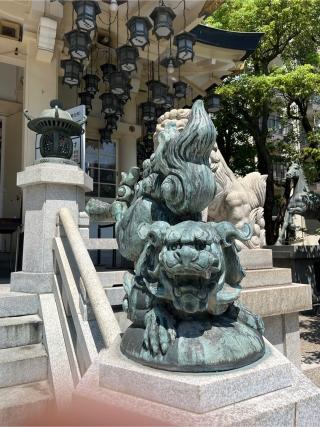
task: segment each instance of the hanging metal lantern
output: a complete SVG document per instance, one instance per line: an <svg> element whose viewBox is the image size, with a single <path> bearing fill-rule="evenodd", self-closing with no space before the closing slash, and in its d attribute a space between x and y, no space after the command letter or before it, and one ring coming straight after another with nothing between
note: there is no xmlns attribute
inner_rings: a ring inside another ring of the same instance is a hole
<svg viewBox="0 0 320 427"><path fill-rule="evenodd" d="M156 120L152 121L147 123L146 131L146 135L149 140L153 140L153 135L156 130L157 122Z"/></svg>
<svg viewBox="0 0 320 427"><path fill-rule="evenodd" d="M116 66L110 63L105 63L100 66L100 68L103 74L102 80L103 79L104 83L105 82L109 81L110 75L112 73L116 71Z"/></svg>
<svg viewBox="0 0 320 427"><path fill-rule="evenodd" d="M118 104L119 106L119 101L117 97L112 93L104 93L99 97L102 101L102 108L101 112L110 115L110 114L114 114L117 112Z"/></svg>
<svg viewBox="0 0 320 427"><path fill-rule="evenodd" d="M165 105L158 105L156 109L156 120L166 112L166 110L164 106Z"/></svg>
<svg viewBox="0 0 320 427"><path fill-rule="evenodd" d="M100 14L101 10L98 2L94 1L82 1L78 0L73 2L73 6L75 11L77 15L76 22L78 29L81 30L90 32L96 28L96 15Z"/></svg>
<svg viewBox="0 0 320 427"><path fill-rule="evenodd" d="M69 53L71 58L82 61L89 56L89 52L91 40L87 32L77 30L73 30L65 34L65 38L68 44L69 49Z"/></svg>
<svg viewBox="0 0 320 427"><path fill-rule="evenodd" d="M124 114L123 105L123 103L119 102L118 103L118 104L116 108L115 115L119 118Z"/></svg>
<svg viewBox="0 0 320 427"><path fill-rule="evenodd" d="M104 128L99 130L100 136L100 143L103 144L105 143L106 144L112 143L112 132L106 128Z"/></svg>
<svg viewBox="0 0 320 427"><path fill-rule="evenodd" d="M78 62L72 59L68 59L66 60L62 60L61 62L61 66L64 70L63 83L69 85L69 87L78 86L79 86L80 80L80 73L82 70L82 65Z"/></svg>
<svg viewBox="0 0 320 427"><path fill-rule="evenodd" d="M166 97L165 103L163 105L164 109L169 110L173 108L174 102L174 97L173 95L168 93Z"/></svg>
<svg viewBox="0 0 320 427"><path fill-rule="evenodd" d="M92 108L92 94L86 91L78 94L78 95L80 99L80 104L85 106L86 108L86 113L87 115L91 112Z"/></svg>
<svg viewBox="0 0 320 427"><path fill-rule="evenodd" d="M149 101L141 104L140 105L141 113L141 117L142 121L147 123L148 122L154 121L156 118L156 105L152 102Z"/></svg>
<svg viewBox="0 0 320 427"><path fill-rule="evenodd" d="M129 73L136 70L137 69L136 62L139 55L138 50L136 47L128 45L124 45L116 49L118 60L119 68Z"/></svg>
<svg viewBox="0 0 320 427"><path fill-rule="evenodd" d="M100 80L100 79L97 75L93 74L86 74L83 78L83 79L85 82L85 88L87 92L89 92L93 97L98 91L98 84Z"/></svg>
<svg viewBox="0 0 320 427"><path fill-rule="evenodd" d="M82 123L75 122L67 111L62 110L62 104L57 100L50 101L50 109L44 109L38 118L33 119L29 116L27 111L24 112L25 116L29 121L27 126L31 130L41 135L40 144L40 152L42 157L47 158L60 158L69 160L72 156L73 152L73 142L71 137L76 136L80 136L84 131L81 125L85 122L86 118L85 116Z"/></svg>
<svg viewBox="0 0 320 427"><path fill-rule="evenodd" d="M196 39L194 35L188 32L183 32L175 37L174 42L174 43L177 47L177 59L183 62L187 61L188 60L193 60L194 54L193 45L194 47L195 41Z"/></svg>
<svg viewBox="0 0 320 427"><path fill-rule="evenodd" d="M164 104L165 102L168 90L168 86L161 82L160 81L152 80L147 83L151 91L151 97L152 101L156 104Z"/></svg>
<svg viewBox="0 0 320 427"><path fill-rule="evenodd" d="M110 81L109 79L110 84L110 88L111 92L117 95L121 95L126 91L129 80L129 77L127 73L123 71L117 71L115 72L110 74Z"/></svg>
<svg viewBox="0 0 320 427"><path fill-rule="evenodd" d="M130 98L130 91L132 88L132 87L129 83L125 89L124 93L120 95L118 95L120 101L125 104Z"/></svg>
<svg viewBox="0 0 320 427"><path fill-rule="evenodd" d="M106 128L106 129L112 132L112 131L117 129L117 125L118 117L114 115L110 115L107 117Z"/></svg>
<svg viewBox="0 0 320 427"><path fill-rule="evenodd" d="M156 34L157 39L166 38L164 39L169 39L174 32L173 27L173 21L176 15L171 8L164 6L158 6L151 13L150 17L154 22L154 26L153 33Z"/></svg>
<svg viewBox="0 0 320 427"><path fill-rule="evenodd" d="M220 97L214 93L209 93L205 98L205 107L208 113L215 113L219 111L220 109Z"/></svg>
<svg viewBox="0 0 320 427"><path fill-rule="evenodd" d="M149 43L149 30L153 27L148 18L139 16L133 16L126 24L130 32L130 36L129 40L133 46L143 48Z"/></svg>
<svg viewBox="0 0 320 427"><path fill-rule="evenodd" d="M173 85L175 92L174 96L177 98L182 98L186 97L187 85L185 82L178 80L180 81L175 82Z"/></svg>

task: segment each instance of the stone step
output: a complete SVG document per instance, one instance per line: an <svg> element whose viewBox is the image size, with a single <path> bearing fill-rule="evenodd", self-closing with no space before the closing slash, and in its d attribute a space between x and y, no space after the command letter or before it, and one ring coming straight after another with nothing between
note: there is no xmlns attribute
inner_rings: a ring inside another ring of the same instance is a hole
<svg viewBox="0 0 320 427"><path fill-rule="evenodd" d="M112 270L108 271L98 272L99 277L103 286L106 287L111 287L115 285L123 284L123 277L126 272L126 270Z"/></svg>
<svg viewBox="0 0 320 427"><path fill-rule="evenodd" d="M53 398L48 381L40 381L8 387L0 389L0 426L17 425L25 425L25 421L30 420L41 421L41 415L47 411L53 402Z"/></svg>
<svg viewBox="0 0 320 427"><path fill-rule="evenodd" d="M255 288L268 286L272 286L283 285L292 283L292 276L291 269L287 268L268 268L270 269L248 270L246 271L246 275L242 281L240 285L244 288Z"/></svg>
<svg viewBox="0 0 320 427"><path fill-rule="evenodd" d="M272 249L243 249L238 253L240 260L242 266L247 270L267 269L273 267L272 253Z"/></svg>
<svg viewBox="0 0 320 427"><path fill-rule="evenodd" d="M312 362L310 363L306 362L302 362L301 365L301 369L304 375L310 379L316 386L320 387L320 363Z"/></svg>
<svg viewBox="0 0 320 427"><path fill-rule="evenodd" d="M26 316L10 317L4 318L0 318L0 349L23 346L40 343L42 338L42 322L41 318L37 315L28 315Z"/></svg>
<svg viewBox="0 0 320 427"><path fill-rule="evenodd" d="M240 301L253 312L263 317L274 316L283 314L309 310L312 308L312 302L311 289L310 285L297 283L291 283L293 284L278 286L269 286L247 289L243 289L240 296Z"/></svg>
<svg viewBox="0 0 320 427"><path fill-rule="evenodd" d="M123 286L116 286L118 287L106 288L105 287L107 298L108 296L109 301L112 306L121 305L122 305L123 298L125 294L125 292Z"/></svg>
<svg viewBox="0 0 320 427"><path fill-rule="evenodd" d="M33 382L41 381L47 379L47 354L42 344L34 344L25 346L8 348L0 350L0 387L6 387Z"/></svg>
<svg viewBox="0 0 320 427"><path fill-rule="evenodd" d="M17 292L10 292L10 286L4 287L1 286L0 291L0 318L6 317L30 315L31 314L37 314L39 310L39 299L37 294L32 294Z"/></svg>

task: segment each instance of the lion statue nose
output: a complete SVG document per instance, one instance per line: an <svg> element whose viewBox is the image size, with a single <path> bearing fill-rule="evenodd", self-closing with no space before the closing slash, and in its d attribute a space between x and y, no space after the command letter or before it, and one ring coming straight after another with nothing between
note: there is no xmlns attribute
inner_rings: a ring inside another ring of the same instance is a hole
<svg viewBox="0 0 320 427"><path fill-rule="evenodd" d="M174 254L175 257L181 264L186 266L193 262L197 260L199 254L197 250L188 246L182 246L182 248L176 250Z"/></svg>

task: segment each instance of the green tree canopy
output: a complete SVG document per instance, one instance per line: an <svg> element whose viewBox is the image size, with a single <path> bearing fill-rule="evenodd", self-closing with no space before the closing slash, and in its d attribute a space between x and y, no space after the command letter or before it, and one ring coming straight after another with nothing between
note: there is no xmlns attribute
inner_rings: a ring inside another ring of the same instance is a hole
<svg viewBox="0 0 320 427"><path fill-rule="evenodd" d="M265 213L267 242L271 244L276 240L277 233L272 220L274 201L273 167L274 145L270 144L270 132L268 121L270 114L284 111L287 115L287 119L294 119L300 122L304 130L308 144L302 151L301 158L309 162L318 158L318 132L309 121L308 108L315 94L319 94L320 80L317 67L319 63L318 47L320 39L320 0L227 0L206 21L207 25L235 31L263 32L264 35L259 46L246 63L244 72L240 75L227 78L217 90L221 97L224 108L220 117L220 125L223 129L223 111L225 111L226 122L230 121L230 114L233 121L244 127L255 143L258 161L257 165L260 172L268 174ZM290 141L287 137L278 148L283 151ZM287 152L292 152L292 146Z"/></svg>

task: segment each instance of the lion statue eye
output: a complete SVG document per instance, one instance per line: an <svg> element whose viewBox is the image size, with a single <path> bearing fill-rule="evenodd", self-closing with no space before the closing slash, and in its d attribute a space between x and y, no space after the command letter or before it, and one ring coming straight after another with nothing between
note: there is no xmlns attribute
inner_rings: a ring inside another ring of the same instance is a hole
<svg viewBox="0 0 320 427"><path fill-rule="evenodd" d="M206 243L204 242L196 242L195 246L197 250L205 250L206 248Z"/></svg>
<svg viewBox="0 0 320 427"><path fill-rule="evenodd" d="M174 251L178 249L181 249L181 244L179 243L175 243L170 245L169 244L168 249Z"/></svg>

